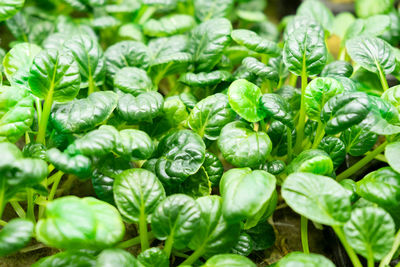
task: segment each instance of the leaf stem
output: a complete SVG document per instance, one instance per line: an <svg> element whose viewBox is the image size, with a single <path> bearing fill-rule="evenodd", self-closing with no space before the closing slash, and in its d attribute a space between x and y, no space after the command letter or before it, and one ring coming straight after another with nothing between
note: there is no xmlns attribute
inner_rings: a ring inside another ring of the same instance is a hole
<svg viewBox="0 0 400 267"><path fill-rule="evenodd" d="M385 141L370 153L346 170L338 175L336 179L338 181L340 181L347 178L355 173L364 166L372 160L379 154L384 151L385 148L388 142L386 141Z"/></svg>
<svg viewBox="0 0 400 267"><path fill-rule="evenodd" d="M120 243L115 247L120 248L124 249L137 245L141 243L140 236L135 236L137 237L132 238ZM148 237L149 239L153 239L154 238L154 234L152 232L148 232Z"/></svg>
<svg viewBox="0 0 400 267"><path fill-rule="evenodd" d="M53 200L59 184L64 173L62 171L58 171L54 176L54 181L51 190L49 194L48 200L49 202Z"/></svg>
<svg viewBox="0 0 400 267"><path fill-rule="evenodd" d="M40 99L36 97L35 100L35 102L37 114L38 123L40 123L42 115L42 108L41 101ZM39 124L38 125L39 127Z"/></svg>
<svg viewBox="0 0 400 267"><path fill-rule="evenodd" d="M26 218L26 214L24 210L21 206L17 201L10 201L10 203L12 207L16 213L20 218Z"/></svg>
<svg viewBox="0 0 400 267"><path fill-rule="evenodd" d="M33 190L31 188L27 188L27 218L30 220L35 223L36 221L34 211L33 193Z"/></svg>
<svg viewBox="0 0 400 267"><path fill-rule="evenodd" d="M173 236L168 236L168 237L165 242L164 249L164 251L168 258L169 258L172 250L173 242Z"/></svg>
<svg viewBox="0 0 400 267"><path fill-rule="evenodd" d="M8 224L6 221L2 220L0 220L0 226L4 226Z"/></svg>
<svg viewBox="0 0 400 267"><path fill-rule="evenodd" d="M192 253L185 261L180 264L182 265L191 265L204 254L204 250L202 246L201 246Z"/></svg>
<svg viewBox="0 0 400 267"><path fill-rule="evenodd" d="M142 208L140 212L139 223L139 233L141 246L141 250L144 251L149 248L149 243L147 233L147 220L146 215L143 209Z"/></svg>
<svg viewBox="0 0 400 267"><path fill-rule="evenodd" d="M384 267L388 266L393 257L399 248L400 246L400 230L397 231L392 247L390 251L381 261L379 265L379 267Z"/></svg>
<svg viewBox="0 0 400 267"><path fill-rule="evenodd" d="M291 72L289 79L289 85L295 88L296 88L297 84L297 82L298 76L292 73Z"/></svg>
<svg viewBox="0 0 400 267"><path fill-rule="evenodd" d="M1 179L0 184L0 218L1 220L2 216L6 203L5 195L5 191L6 183L5 178L0 178Z"/></svg>
<svg viewBox="0 0 400 267"><path fill-rule="evenodd" d="M367 265L369 267L374 267L375 263L374 265L374 260L372 248L370 246L368 249Z"/></svg>
<svg viewBox="0 0 400 267"><path fill-rule="evenodd" d="M314 149L318 148L319 145L321 141L325 134L324 128L324 124L320 121L318 121L318 124L314 140L312 147Z"/></svg>
<svg viewBox="0 0 400 267"><path fill-rule="evenodd" d="M307 86L307 75L306 70L305 63L303 63L303 68L301 76L301 103L299 115L299 119L297 127L297 136L295 146L295 153L297 154L301 151L304 134L304 130L306 114L305 105L305 90Z"/></svg>
<svg viewBox="0 0 400 267"><path fill-rule="evenodd" d="M51 110L53 102L53 96L52 98L53 93L51 88L44 102L43 111L41 119L39 122L39 129L36 141L45 145L45 139L47 126Z"/></svg>
<svg viewBox="0 0 400 267"><path fill-rule="evenodd" d="M95 92L96 88L96 85L94 84L92 76L90 74L89 78L89 82L88 95L93 94L91 93Z"/></svg>
<svg viewBox="0 0 400 267"><path fill-rule="evenodd" d="M352 248L347 241L343 232L343 231L340 226L332 226L333 229L341 242L347 253L354 267L362 267L362 265L358 257Z"/></svg>
<svg viewBox="0 0 400 267"><path fill-rule="evenodd" d="M385 91L390 88L389 87L385 76L385 75L380 66L377 63L377 67L379 74L380 81L383 89Z"/></svg>
<svg viewBox="0 0 400 267"><path fill-rule="evenodd" d="M306 217L302 216L301 217L301 240L304 253L305 253L309 254L310 253L308 241L308 220Z"/></svg>
<svg viewBox="0 0 400 267"><path fill-rule="evenodd" d="M290 163L292 159L292 131L288 126L287 129L287 159L287 163Z"/></svg>

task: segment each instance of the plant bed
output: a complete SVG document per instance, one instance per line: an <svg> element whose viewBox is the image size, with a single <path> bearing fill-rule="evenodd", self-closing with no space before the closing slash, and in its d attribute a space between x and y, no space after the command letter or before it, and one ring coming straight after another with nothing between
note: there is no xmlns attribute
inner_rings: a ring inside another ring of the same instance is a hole
<svg viewBox="0 0 400 267"><path fill-rule="evenodd" d="M0 266L145 266L202 266L206 267L223 266L356 266L399 266L400 226L400 92L399 13L392 0L355 1L355 16L349 13L333 14L322 2L311 0L303 1L294 14L284 17L277 25L267 18L276 3L269 10L264 0L237 1L229 0L129 0L117 1L49 0L33 1L14 0L0 3L1 68L0 106Z"/></svg>

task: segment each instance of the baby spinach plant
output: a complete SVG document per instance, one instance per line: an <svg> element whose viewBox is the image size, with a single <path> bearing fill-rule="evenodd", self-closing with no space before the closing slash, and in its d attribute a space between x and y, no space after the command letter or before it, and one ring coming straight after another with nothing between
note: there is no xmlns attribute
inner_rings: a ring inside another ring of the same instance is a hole
<svg viewBox="0 0 400 267"><path fill-rule="evenodd" d="M57 266L160 266L249 267L270 265L278 267L301 266L341 266L329 252L323 255L309 241L310 220L318 230L330 227L352 266L386 267L398 265L400 248L400 94L399 11L392 0L355 0L355 17L352 13L333 14L321 1L304 0L296 12L275 25L264 13L267 0L104 0L100 1L68 0L0 1L0 40L0 80L0 258L16 253L41 253L31 265L36 267ZM289 251L267 258L265 251L287 251L279 248L284 242L277 220L282 209L298 218L302 251Z"/></svg>

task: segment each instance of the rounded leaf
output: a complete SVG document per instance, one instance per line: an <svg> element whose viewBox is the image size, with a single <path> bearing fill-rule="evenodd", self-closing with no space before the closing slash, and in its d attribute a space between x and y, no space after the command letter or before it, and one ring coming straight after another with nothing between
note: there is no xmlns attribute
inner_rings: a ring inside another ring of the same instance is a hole
<svg viewBox="0 0 400 267"><path fill-rule="evenodd" d="M156 266L161 267L169 267L169 261L164 251L157 247L152 247L140 253L138 257L137 258L140 263L145 267L152 267Z"/></svg>
<svg viewBox="0 0 400 267"><path fill-rule="evenodd" d="M96 263L96 267L105 267L120 266L141 267L141 266L138 261L133 255L126 251L122 249L114 248L110 248L102 251L97 257Z"/></svg>
<svg viewBox="0 0 400 267"><path fill-rule="evenodd" d="M268 55L272 57L278 56L281 52L281 50L276 43L267 39L261 37L256 33L252 31L244 29L238 29L232 31L231 36L234 41L239 44L255 52Z"/></svg>
<svg viewBox="0 0 400 267"><path fill-rule="evenodd" d="M332 160L328 154L324 151L319 149L310 149L301 152L287 167L287 173L302 172L312 173L322 175L330 175L333 171L333 164Z"/></svg>
<svg viewBox="0 0 400 267"><path fill-rule="evenodd" d="M152 90L153 88L152 82L150 78L144 70L134 67L124 67L118 70L115 75L114 80L114 87L126 93L132 94L132 95L136 96L142 93L144 93Z"/></svg>
<svg viewBox="0 0 400 267"><path fill-rule="evenodd" d="M9 1L5 1L1 3L0 4L0 21L4 21L14 16L23 6L25 2L25 0L13 0Z"/></svg>
<svg viewBox="0 0 400 267"><path fill-rule="evenodd" d="M255 265L251 260L246 257L240 255L232 254L220 254L212 257L207 260L207 262L201 267L256 267L256 263Z"/></svg>
<svg viewBox="0 0 400 267"><path fill-rule="evenodd" d="M157 92L145 92L147 93L142 93L137 96L136 97L130 94L126 94L120 97L118 101L117 111L120 117L124 120L129 123L147 122L151 122L158 116L162 115L164 100L163 96Z"/></svg>
<svg viewBox="0 0 400 267"><path fill-rule="evenodd" d="M331 225L342 225L347 222L350 217L351 209L350 196L347 190L342 187L341 185L331 178L310 173L293 173L287 177L282 186L282 196L288 205L296 212L309 219L322 224Z"/></svg>
<svg viewBox="0 0 400 267"><path fill-rule="evenodd" d="M33 235L34 229L34 224L30 220L17 218L18 219L13 219L7 223L0 232L0 258L16 252L27 245L31 239Z"/></svg>
<svg viewBox="0 0 400 267"><path fill-rule="evenodd" d="M327 267L335 267L335 265L328 259L324 256L318 254L314 254L312 253L308 254L300 252L291 252L281 259L276 265L276 267L286 267L297 266L318 267L322 266Z"/></svg>
<svg viewBox="0 0 400 267"><path fill-rule="evenodd" d="M196 25L195 21L192 16L181 14L171 14L161 18L157 20L153 19L148 20L143 26L143 33L148 36L155 37L171 36L172 35L184 33L190 30Z"/></svg>
<svg viewBox="0 0 400 267"><path fill-rule="evenodd" d="M46 157L49 162L54 165L56 169L63 171L65 173L75 174L77 176L81 178L86 178L91 174L91 170L92 164L90 159L85 156L81 155L71 155L64 153L60 151L56 148L49 149L46 154Z"/></svg>

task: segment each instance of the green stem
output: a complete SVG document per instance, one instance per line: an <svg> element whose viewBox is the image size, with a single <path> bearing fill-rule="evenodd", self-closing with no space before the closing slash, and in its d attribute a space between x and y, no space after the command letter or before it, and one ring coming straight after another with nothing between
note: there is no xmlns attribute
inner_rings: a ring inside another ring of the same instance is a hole
<svg viewBox="0 0 400 267"><path fill-rule="evenodd" d="M49 194L48 200L49 202L53 200L57 190L59 184L64 173L62 171L58 171L54 176L54 181L51 190Z"/></svg>
<svg viewBox="0 0 400 267"><path fill-rule="evenodd" d="M34 211L33 193L33 190L29 188L27 190L27 218L33 222L36 222Z"/></svg>
<svg viewBox="0 0 400 267"><path fill-rule="evenodd" d="M139 13L138 17L136 18L137 24L142 25L151 17L156 10L156 8L155 7L147 6L143 6Z"/></svg>
<svg viewBox="0 0 400 267"><path fill-rule="evenodd" d="M132 238L120 243L115 247L120 248L124 249L137 245L141 243L140 236L138 236L133 238ZM154 234L152 232L148 232L148 237L149 239L153 239L154 238Z"/></svg>
<svg viewBox="0 0 400 267"><path fill-rule="evenodd" d="M89 95L96 91L96 86L93 81L92 76L89 76L89 82L88 95Z"/></svg>
<svg viewBox="0 0 400 267"><path fill-rule="evenodd" d="M4 178L0 178L1 179L0 184L0 220L2 217L2 215L6 204L5 193L6 182Z"/></svg>
<svg viewBox="0 0 400 267"><path fill-rule="evenodd" d="M3 220L0 220L0 225L3 226L7 225L7 222Z"/></svg>
<svg viewBox="0 0 400 267"><path fill-rule="evenodd" d="M387 141L385 141L375 149L368 154L362 159L353 165L345 171L339 174L336 179L338 181L340 181L347 178L355 173L360 169L363 167L372 160L379 154L384 151L385 148L387 144Z"/></svg>
<svg viewBox="0 0 400 267"><path fill-rule="evenodd" d="M369 267L374 267L375 263L374 265L374 262L373 252L370 246L368 250L367 265Z"/></svg>
<svg viewBox="0 0 400 267"><path fill-rule="evenodd" d="M332 226L333 229L341 242L347 253L354 267L362 267L362 265L358 257L352 248L347 241L343 232L342 228L339 226Z"/></svg>
<svg viewBox="0 0 400 267"><path fill-rule="evenodd" d="M307 84L307 76L306 69L303 62L303 70L301 76L301 103L299 115L299 119L297 127L297 135L295 147L295 153L297 154L301 151L303 138L304 136L304 130L306 114L305 101L305 91Z"/></svg>
<svg viewBox="0 0 400 267"><path fill-rule="evenodd" d="M173 242L173 236L168 236L168 237L165 242L164 249L164 251L168 258L169 258L172 250Z"/></svg>
<svg viewBox="0 0 400 267"><path fill-rule="evenodd" d="M139 233L141 245L141 250L144 251L149 248L149 243L147 233L147 219L144 210L142 210L140 211L139 224Z"/></svg>
<svg viewBox="0 0 400 267"><path fill-rule="evenodd" d="M264 120L262 119L260 122L260 127L261 129L260 130L264 132L267 132L266 124Z"/></svg>
<svg viewBox="0 0 400 267"><path fill-rule="evenodd" d="M389 87L384 73L379 65L377 65L378 70L379 74L379 76L382 87L384 90L385 92L388 88L389 90Z"/></svg>
<svg viewBox="0 0 400 267"><path fill-rule="evenodd" d="M290 163L292 159L292 131L288 126L287 128L287 163Z"/></svg>
<svg viewBox="0 0 400 267"><path fill-rule="evenodd" d="M21 218L26 218L26 214L24 210L21 206L17 201L10 201L10 203L17 215Z"/></svg>
<svg viewBox="0 0 400 267"><path fill-rule="evenodd" d="M41 120L42 114L42 108L41 101L40 99L36 97L35 100L36 109L37 113L38 125L38 127Z"/></svg>
<svg viewBox="0 0 400 267"><path fill-rule="evenodd" d="M297 84L297 82L298 76L292 73L291 72L289 79L289 85L295 88L296 88Z"/></svg>
<svg viewBox="0 0 400 267"><path fill-rule="evenodd" d="M379 265L379 267L384 267L388 266L393 257L399 248L400 246L400 231L399 229L395 237L392 247L390 251L382 260Z"/></svg>
<svg viewBox="0 0 400 267"><path fill-rule="evenodd" d="M314 149L318 148L319 145L321 141L325 134L324 127L325 125L320 121L319 120L318 124L314 140L312 147Z"/></svg>
<svg viewBox="0 0 400 267"><path fill-rule="evenodd" d="M182 265L191 265L204 254L204 250L203 247L200 247L194 251L185 261L180 264Z"/></svg>
<svg viewBox="0 0 400 267"><path fill-rule="evenodd" d="M265 64L266 66L268 63L269 59L268 55L264 54L261 54L261 62Z"/></svg>
<svg viewBox="0 0 400 267"><path fill-rule="evenodd" d="M306 217L302 216L301 217L301 240L304 253L305 253L309 254L310 253L308 241L308 220Z"/></svg>
<svg viewBox="0 0 400 267"><path fill-rule="evenodd" d="M39 123L39 129L36 141L45 145L45 143L46 131L49 118L53 102L53 97L52 99L53 91L52 93L53 90L51 89L48 94L44 102L43 113L41 119Z"/></svg>

